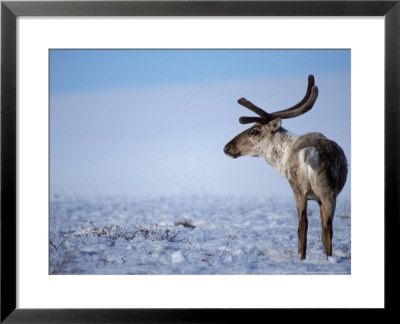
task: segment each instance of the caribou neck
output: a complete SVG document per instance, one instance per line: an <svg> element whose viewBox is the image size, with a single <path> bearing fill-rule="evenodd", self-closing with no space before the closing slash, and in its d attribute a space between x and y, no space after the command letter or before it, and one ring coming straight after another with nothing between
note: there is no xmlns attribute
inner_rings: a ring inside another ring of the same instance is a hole
<svg viewBox="0 0 400 324"><path fill-rule="evenodd" d="M297 140L298 136L294 134L283 128L280 128L279 130L271 134L271 136L268 140L263 143L263 156L268 163L284 177L287 178L288 165L287 164L291 149L296 140Z"/></svg>

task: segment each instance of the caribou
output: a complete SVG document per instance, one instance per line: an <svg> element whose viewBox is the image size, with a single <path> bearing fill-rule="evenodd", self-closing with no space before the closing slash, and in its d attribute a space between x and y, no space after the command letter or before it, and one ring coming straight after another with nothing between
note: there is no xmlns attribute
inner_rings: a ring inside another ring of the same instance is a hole
<svg viewBox="0 0 400 324"><path fill-rule="evenodd" d="M298 252L302 261L306 258L308 221L307 216L307 206L308 200L314 200L319 204L322 230L321 239L327 259L332 255L332 243L333 229L332 225L336 204L336 198L342 190L345 184L348 170L346 157L341 147L335 142L326 138L322 133L312 132L299 136L292 133L282 127L282 120L299 116L307 112L313 107L318 95L318 88L315 84L314 75L309 75L307 91L303 99L293 106L289 108L271 113L265 111L244 98L238 99L239 104L256 113L260 117L241 117L238 121L242 124L255 123L253 126L240 133L224 146L224 153L233 158L244 156L262 157L288 181L294 194L298 217Z"/></svg>

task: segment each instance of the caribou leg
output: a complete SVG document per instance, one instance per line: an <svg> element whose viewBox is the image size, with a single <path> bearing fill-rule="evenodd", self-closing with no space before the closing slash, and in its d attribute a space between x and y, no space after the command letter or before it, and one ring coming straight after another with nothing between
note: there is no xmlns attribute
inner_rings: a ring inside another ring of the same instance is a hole
<svg viewBox="0 0 400 324"><path fill-rule="evenodd" d="M298 251L301 255L301 260L304 260L306 258L307 236L308 225L307 212L307 198L300 194L295 194L296 207L297 207L299 221L298 232Z"/></svg>
<svg viewBox="0 0 400 324"><path fill-rule="evenodd" d="M323 244L325 253L327 258L332 255L332 245L333 229L332 227L333 217L335 210L336 204L336 200L335 196L330 198L325 198L321 199L320 207L321 221L321 240Z"/></svg>

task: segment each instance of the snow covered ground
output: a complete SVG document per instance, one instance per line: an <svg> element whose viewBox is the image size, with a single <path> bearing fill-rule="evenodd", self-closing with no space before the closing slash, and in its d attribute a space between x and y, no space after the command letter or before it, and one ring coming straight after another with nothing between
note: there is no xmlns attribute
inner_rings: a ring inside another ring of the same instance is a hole
<svg viewBox="0 0 400 324"><path fill-rule="evenodd" d="M126 197L91 198L52 196L50 203L49 252L50 257L49 274L56 274L263 274L351 274L351 222L349 201L338 201L333 227L333 258L327 261L324 255L320 235L321 229L320 225L319 206L314 202L309 202L309 219L307 259L301 262L297 250L297 214L293 198L266 198L262 199L230 197L172 197L141 199Z"/></svg>

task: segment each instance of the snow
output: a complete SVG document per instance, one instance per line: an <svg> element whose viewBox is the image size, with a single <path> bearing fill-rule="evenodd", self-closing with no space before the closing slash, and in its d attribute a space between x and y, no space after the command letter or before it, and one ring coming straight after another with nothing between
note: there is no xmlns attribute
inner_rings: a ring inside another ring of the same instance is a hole
<svg viewBox="0 0 400 324"><path fill-rule="evenodd" d="M293 198L212 197L208 196L178 197L166 197L142 199L131 197L76 197L52 196L50 203L49 253L50 257L49 274L261 274L351 274L351 219L348 201L338 201L333 227L333 257L326 258L320 238L320 223L319 208L316 203L310 202L308 212L309 222L306 260L301 261L297 249L297 214Z"/></svg>
<svg viewBox="0 0 400 324"><path fill-rule="evenodd" d="M176 251L171 254L172 262L173 263L179 263L183 261L184 261L184 257L181 251Z"/></svg>

